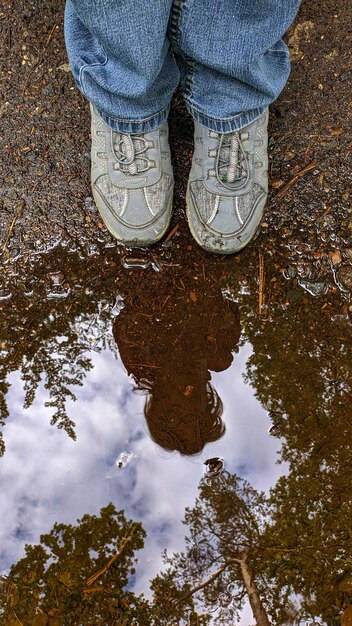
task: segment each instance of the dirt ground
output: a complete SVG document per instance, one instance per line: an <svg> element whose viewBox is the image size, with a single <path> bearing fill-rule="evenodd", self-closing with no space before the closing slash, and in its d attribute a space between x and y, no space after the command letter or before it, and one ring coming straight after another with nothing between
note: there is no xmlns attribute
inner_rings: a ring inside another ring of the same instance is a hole
<svg viewBox="0 0 352 626"><path fill-rule="evenodd" d="M97 255L106 248L116 247L118 257L124 256L126 251L114 242L101 222L92 201L89 181L90 149L88 105L75 87L67 63L63 37L63 1L29 1L15 3L5 2L0 16L1 60L0 120L2 141L1 162L2 192L0 198L1 258L2 276L0 288L2 299L15 294L18 279L34 274L40 254L62 249L60 272L65 269L67 252L78 252L81 259ZM352 190L350 130L352 126L350 86L352 77L350 54L352 43L351 8L346 0L330 1L304 1L298 17L287 36L292 56L292 73L289 83L278 101L272 106L270 126L270 162L271 194L259 235L240 256L225 260L228 268L259 253L264 255L266 263L285 269L289 278L313 295L329 293L340 301L344 316L350 314L349 295L352 285ZM178 224L178 230L170 242L175 261L181 264L186 252L202 257L209 266L220 262L198 248L189 234L184 211L186 185L192 150L192 123L178 94L175 99L170 117L171 139L176 177L174 218L170 230ZM162 253L162 241L151 250L155 258Z"/></svg>

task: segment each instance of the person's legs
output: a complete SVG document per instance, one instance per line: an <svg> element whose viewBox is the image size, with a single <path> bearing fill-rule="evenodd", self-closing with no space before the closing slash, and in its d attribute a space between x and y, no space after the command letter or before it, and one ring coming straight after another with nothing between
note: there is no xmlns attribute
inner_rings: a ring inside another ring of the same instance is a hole
<svg viewBox="0 0 352 626"><path fill-rule="evenodd" d="M268 187L267 176L267 108L277 97L287 81L290 66L287 48L281 38L292 22L299 7L299 0L215 0L174 0L170 28L170 36L181 71L186 105L195 121L195 149L187 192L187 216L192 234L201 246L212 252L233 253L243 248L254 235L261 219L266 200Z"/></svg>
<svg viewBox="0 0 352 626"><path fill-rule="evenodd" d="M167 29L172 0L156 0L146 3L141 0L67 0L65 15L65 38L71 69L77 85L91 104L92 126L92 150L91 181L94 200L107 227L118 240L128 245L147 245L158 241L168 228L172 207L173 177L166 119L172 94L179 81L179 71L170 50Z"/></svg>
<svg viewBox="0 0 352 626"><path fill-rule="evenodd" d="M167 34L168 23L172 0L154 0L148 3L141 0L67 0L65 12L65 36L68 55L73 75L77 85L105 122L115 130L125 133L134 133L147 132L162 125L166 120L172 95L179 82L179 72L172 55Z"/></svg>
<svg viewBox="0 0 352 626"><path fill-rule="evenodd" d="M170 30L170 37L183 69L182 79L186 104L193 117L203 125L215 131L225 133L240 129L258 117L278 96L288 79L290 67L288 50L281 38L292 23L299 8L300 0L214 0L174 0Z"/></svg>

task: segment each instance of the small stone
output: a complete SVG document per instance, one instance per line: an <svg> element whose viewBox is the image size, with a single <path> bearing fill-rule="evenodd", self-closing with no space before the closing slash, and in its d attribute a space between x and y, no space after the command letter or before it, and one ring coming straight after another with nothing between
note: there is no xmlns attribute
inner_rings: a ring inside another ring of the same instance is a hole
<svg viewBox="0 0 352 626"><path fill-rule="evenodd" d="M335 250L330 253L330 258L333 265L337 265L337 264L341 263L342 259L341 260L341 255L339 250Z"/></svg>
<svg viewBox="0 0 352 626"><path fill-rule="evenodd" d="M48 275L53 285L57 286L61 285L64 281L65 280L65 276L63 272L61 271L57 271L55 272L49 272Z"/></svg>
<svg viewBox="0 0 352 626"><path fill-rule="evenodd" d="M8 289L4 287L0 287L0 301L10 299L12 294L11 293Z"/></svg>
<svg viewBox="0 0 352 626"><path fill-rule="evenodd" d="M328 292L329 286L327 282L316 282L308 280L299 280L299 284L302 288L313 296L315 297L324 295Z"/></svg>
<svg viewBox="0 0 352 626"><path fill-rule="evenodd" d="M336 274L336 279L338 284L343 290L350 291L352 290L352 266L350 265L341 265Z"/></svg>
<svg viewBox="0 0 352 626"><path fill-rule="evenodd" d="M58 69L67 73L69 73L71 70L70 65L67 63L65 63L61 65L58 68Z"/></svg>

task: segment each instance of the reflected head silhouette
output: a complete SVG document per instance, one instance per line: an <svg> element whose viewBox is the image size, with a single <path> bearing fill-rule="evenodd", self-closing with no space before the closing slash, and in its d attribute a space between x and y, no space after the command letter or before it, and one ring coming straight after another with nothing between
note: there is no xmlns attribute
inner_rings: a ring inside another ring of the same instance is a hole
<svg viewBox="0 0 352 626"><path fill-rule="evenodd" d="M159 383L154 385L152 394L147 398L144 411L150 435L155 442L163 448L171 451L178 450L181 454L190 455L201 452L205 444L219 439L225 433L225 426L221 418L223 407L222 402L216 391L209 382L200 380L196 381L194 376L185 386L183 391L173 384L177 381L170 381L170 385Z"/></svg>
<svg viewBox="0 0 352 626"><path fill-rule="evenodd" d="M223 299L219 288L196 289L189 285L174 299L170 298L160 311L158 304L159 299L148 296L148 312L146 312L146 294L134 294L133 300L126 299L124 308L115 322L113 331L120 353L121 358L129 374L133 376L136 385L135 389L147 395L144 412L151 438L164 449L171 451L176 450L185 455L199 454L206 444L217 440L225 433L225 426L221 418L223 410L222 402L211 382L210 370L219 372L229 367L233 359L232 352L236 347L240 334L239 314L237 304Z"/></svg>

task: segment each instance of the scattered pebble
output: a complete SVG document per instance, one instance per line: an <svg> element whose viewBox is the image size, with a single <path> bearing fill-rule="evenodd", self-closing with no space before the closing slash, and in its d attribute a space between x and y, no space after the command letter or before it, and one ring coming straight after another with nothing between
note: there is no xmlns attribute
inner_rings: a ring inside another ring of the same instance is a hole
<svg viewBox="0 0 352 626"><path fill-rule="evenodd" d="M323 281L319 282L316 282L304 279L299 279L299 284L303 289L315 297L324 295L328 292L329 286L328 282Z"/></svg>
<svg viewBox="0 0 352 626"><path fill-rule="evenodd" d="M341 265L337 272L336 273L336 279L339 286L343 289L347 291L351 291L352 289L352 265L346 264L345 265Z"/></svg>

